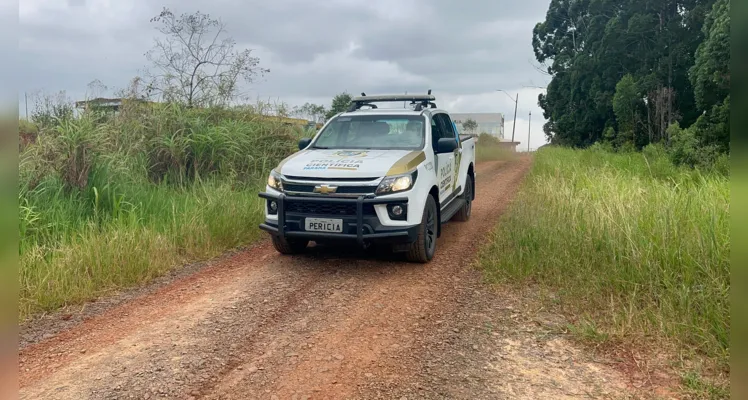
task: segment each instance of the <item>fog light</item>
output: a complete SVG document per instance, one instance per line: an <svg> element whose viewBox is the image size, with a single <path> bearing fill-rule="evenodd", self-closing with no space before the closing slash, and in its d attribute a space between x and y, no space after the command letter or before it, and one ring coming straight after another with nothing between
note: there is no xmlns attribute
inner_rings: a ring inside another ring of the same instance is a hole
<svg viewBox="0 0 748 400"><path fill-rule="evenodd" d="M402 221L407 219L407 205L403 204L391 204L387 206L388 214L390 218L394 220L398 220Z"/></svg>
<svg viewBox="0 0 748 400"><path fill-rule="evenodd" d="M272 200L270 200L268 206L270 213L275 214L277 211L278 206L276 201Z"/></svg>

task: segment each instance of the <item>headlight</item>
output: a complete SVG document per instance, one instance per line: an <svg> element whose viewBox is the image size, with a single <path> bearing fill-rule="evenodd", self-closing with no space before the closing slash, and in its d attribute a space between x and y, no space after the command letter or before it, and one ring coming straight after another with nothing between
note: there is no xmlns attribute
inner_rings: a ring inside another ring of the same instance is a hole
<svg viewBox="0 0 748 400"><path fill-rule="evenodd" d="M376 191L376 195L381 195L399 192L411 189L413 186L417 177L417 170L411 173L383 178Z"/></svg>
<svg viewBox="0 0 748 400"><path fill-rule="evenodd" d="M276 190L281 191L283 190L281 179L281 175L275 171L273 170L270 174L268 178L268 183L267 181L268 186Z"/></svg>

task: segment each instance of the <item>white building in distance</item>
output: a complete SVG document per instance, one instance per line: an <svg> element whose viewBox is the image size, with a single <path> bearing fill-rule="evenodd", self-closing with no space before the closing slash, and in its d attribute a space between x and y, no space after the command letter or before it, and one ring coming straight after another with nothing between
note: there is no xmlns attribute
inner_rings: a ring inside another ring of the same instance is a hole
<svg viewBox="0 0 748 400"><path fill-rule="evenodd" d="M477 134L485 133L490 134L500 139L504 139L504 116L500 113L450 113L451 116L460 134L472 133ZM473 119L478 125L478 128L473 132L467 132L463 129L462 124L469 119Z"/></svg>

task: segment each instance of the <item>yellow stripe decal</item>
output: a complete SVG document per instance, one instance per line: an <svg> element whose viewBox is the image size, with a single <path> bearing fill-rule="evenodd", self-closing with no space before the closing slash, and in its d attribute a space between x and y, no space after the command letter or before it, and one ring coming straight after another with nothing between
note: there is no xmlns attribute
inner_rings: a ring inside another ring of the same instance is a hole
<svg viewBox="0 0 748 400"><path fill-rule="evenodd" d="M389 170L386 175L389 176L402 174L407 172L415 168L424 161L426 160L425 152L421 151L414 151L409 153L393 164L393 165Z"/></svg>

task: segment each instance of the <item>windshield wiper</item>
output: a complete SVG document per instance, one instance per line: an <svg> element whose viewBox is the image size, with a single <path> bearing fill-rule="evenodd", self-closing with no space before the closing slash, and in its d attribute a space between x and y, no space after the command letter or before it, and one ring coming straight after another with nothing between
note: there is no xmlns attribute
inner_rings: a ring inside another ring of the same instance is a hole
<svg viewBox="0 0 748 400"><path fill-rule="evenodd" d="M323 146L314 146L311 148L316 149L329 149L329 147Z"/></svg>

